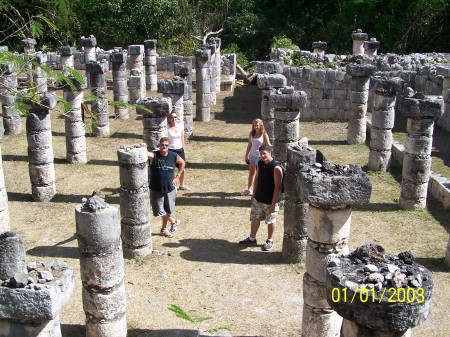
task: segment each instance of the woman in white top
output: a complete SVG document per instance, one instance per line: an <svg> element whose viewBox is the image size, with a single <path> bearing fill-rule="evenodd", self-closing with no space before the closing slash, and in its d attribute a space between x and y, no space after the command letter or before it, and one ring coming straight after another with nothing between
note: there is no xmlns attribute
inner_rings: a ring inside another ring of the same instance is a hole
<svg viewBox="0 0 450 337"><path fill-rule="evenodd" d="M184 130L182 125L177 124L177 116L175 112L171 112L169 116L169 127L168 131L169 147L170 150L177 153L184 161L186 161L184 148L185 144L185 135ZM179 176L179 190L191 190L187 185L184 185L185 173L184 169Z"/></svg>
<svg viewBox="0 0 450 337"><path fill-rule="evenodd" d="M249 134L248 143L245 156L245 161L249 166L248 184L247 189L242 192L242 195L252 195L253 189L254 179L256 175L257 165L259 160L261 159L259 151L259 147L264 144L265 144L271 147L270 139L266 131L262 119L254 119L252 123L252 129Z"/></svg>

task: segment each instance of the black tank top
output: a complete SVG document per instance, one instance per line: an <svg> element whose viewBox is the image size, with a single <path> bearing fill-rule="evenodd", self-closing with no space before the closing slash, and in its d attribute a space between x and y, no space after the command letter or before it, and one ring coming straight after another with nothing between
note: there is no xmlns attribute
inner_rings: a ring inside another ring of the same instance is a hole
<svg viewBox="0 0 450 337"><path fill-rule="evenodd" d="M274 174L274 170L276 166L280 166L280 163L274 160L266 164L261 159L258 163L258 179L257 188L255 196L256 200L262 203L271 205L272 201L273 195L275 189Z"/></svg>

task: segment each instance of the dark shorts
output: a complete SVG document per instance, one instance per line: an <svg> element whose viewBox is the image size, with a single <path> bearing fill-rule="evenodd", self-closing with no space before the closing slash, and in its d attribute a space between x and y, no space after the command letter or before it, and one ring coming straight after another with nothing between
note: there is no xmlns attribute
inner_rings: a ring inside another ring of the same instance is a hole
<svg viewBox="0 0 450 337"><path fill-rule="evenodd" d="M175 209L176 189L174 189L168 193L161 193L154 190L150 190L150 201L152 210L155 217L159 216L163 216L167 214L173 215L175 213Z"/></svg>
<svg viewBox="0 0 450 337"><path fill-rule="evenodd" d="M184 148L180 148L182 149L171 149L169 150L176 153L185 161L186 161L185 156ZM178 163L177 165L176 163L176 167L179 167Z"/></svg>

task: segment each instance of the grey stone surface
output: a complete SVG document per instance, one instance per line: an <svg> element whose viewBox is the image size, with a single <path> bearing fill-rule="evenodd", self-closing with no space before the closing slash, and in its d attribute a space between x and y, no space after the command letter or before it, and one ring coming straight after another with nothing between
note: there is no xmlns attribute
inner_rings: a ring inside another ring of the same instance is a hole
<svg viewBox="0 0 450 337"><path fill-rule="evenodd" d="M443 112L443 104L442 97L438 96L424 96L419 93L412 97L405 97L403 101L404 112L407 117L415 118L432 117L438 117L442 116Z"/></svg>
<svg viewBox="0 0 450 337"><path fill-rule="evenodd" d="M257 73L260 74L283 74L284 62L280 61L257 61L256 63Z"/></svg>

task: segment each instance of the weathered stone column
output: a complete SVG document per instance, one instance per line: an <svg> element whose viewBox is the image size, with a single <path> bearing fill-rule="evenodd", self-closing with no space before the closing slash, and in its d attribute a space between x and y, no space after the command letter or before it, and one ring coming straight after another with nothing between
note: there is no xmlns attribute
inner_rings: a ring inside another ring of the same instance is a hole
<svg viewBox="0 0 450 337"><path fill-rule="evenodd" d="M84 95L83 90L85 86L85 83L80 83L74 78L70 74L66 69L73 69L74 65L74 61L73 54L75 53L75 49L69 46L59 47L59 49L61 56L61 62L63 67L63 71L71 80L74 87L72 87L66 84L63 88L63 95L64 101L70 105L70 110L66 111L65 118L66 150L66 161L71 164L81 164L87 162L86 140L85 133L85 128L83 120L81 105L82 104Z"/></svg>
<svg viewBox="0 0 450 337"><path fill-rule="evenodd" d="M273 93L277 93L275 89L284 88L287 84L287 78L282 74L284 65L283 62L262 62L257 61L257 84L258 88L262 89L261 112L261 119L262 119L267 133L272 144L275 142L275 122L274 109L270 105L270 97Z"/></svg>
<svg viewBox="0 0 450 337"><path fill-rule="evenodd" d="M395 120L396 91L393 83L386 79L377 79L375 85L373 102L371 131L370 140L370 147L368 166L369 170L376 171L386 171L389 169L391 161L391 151L393 138L392 134L392 130Z"/></svg>
<svg viewBox="0 0 450 337"><path fill-rule="evenodd" d="M209 122L210 120L211 98L211 54L210 50L203 46L195 52L196 64L196 119L200 121Z"/></svg>
<svg viewBox="0 0 450 337"><path fill-rule="evenodd" d="M84 63L86 67L88 63L97 61L96 51L96 47L97 43L96 39L93 35L89 35L91 36L87 38L83 36L82 36L80 40L80 45L82 48L84 52ZM86 87L90 89L90 78L88 74L86 74Z"/></svg>
<svg viewBox="0 0 450 337"><path fill-rule="evenodd" d="M437 123L450 133L450 66L440 65L436 66L437 75L443 76L443 86L442 93L444 105L444 111L442 117L438 119Z"/></svg>
<svg viewBox="0 0 450 337"><path fill-rule="evenodd" d="M302 337L320 337L339 336L342 320L326 301L327 292L325 287L327 266L331 260L348 252L348 240L350 232L352 206L369 203L371 191L371 185L369 179L359 166L353 165L334 165L328 162L323 162L302 170L299 183L297 187L302 196L302 202L309 202L308 217L308 243L306 249L306 272L303 279L303 295L304 299Z"/></svg>
<svg viewBox="0 0 450 337"><path fill-rule="evenodd" d="M29 108L29 113L26 120L27 139L28 147L29 172L32 188L32 197L34 201L50 201L56 193L55 178L54 159L52 143L51 123L49 110L55 108L57 101L54 93L46 93L40 95L40 103L28 102Z"/></svg>
<svg viewBox="0 0 450 337"><path fill-rule="evenodd" d="M364 55L364 43L368 38L368 34L363 32L361 29L357 29L357 30L352 32L353 48L353 55Z"/></svg>
<svg viewBox="0 0 450 337"><path fill-rule="evenodd" d="M364 244L349 255L337 258L332 261L327 270L326 292L328 302L333 309L344 318L341 337L367 337L371 336L388 337L411 337L411 329L425 321L429 314L434 283L432 273L424 267L415 262L410 252L404 252L397 255L387 254L382 246L371 244Z"/></svg>
<svg viewBox="0 0 450 337"><path fill-rule="evenodd" d="M322 57L325 55L325 51L327 47L327 43L322 41L312 42L313 53L317 55Z"/></svg>
<svg viewBox="0 0 450 337"><path fill-rule="evenodd" d="M37 65L33 65L33 81L36 87L36 93L40 94L48 92L47 77L48 79L47 72L42 68L38 66L46 66L47 62L47 55L42 53L43 52L37 52L34 57L34 61Z"/></svg>
<svg viewBox="0 0 450 337"><path fill-rule="evenodd" d="M94 135L98 137L108 137L110 133L109 116L108 106L107 89L106 73L109 69L109 64L105 59L100 62L91 62L86 65L86 71L89 75L92 95L97 96L97 100L91 102L91 111L93 118L96 118L94 128Z"/></svg>
<svg viewBox="0 0 450 337"><path fill-rule="evenodd" d="M370 64L356 63L360 60L355 60L357 62L348 64L346 70L347 74L352 77L351 84L351 107L348 125L347 138L347 144L361 144L365 142L366 138L366 118L368 98L369 94L370 76L376 69L376 67Z"/></svg>
<svg viewBox="0 0 450 337"><path fill-rule="evenodd" d="M128 105L129 96L128 95L128 86L126 65L127 59L127 53L120 51L116 51L111 54L112 69L113 87L113 98L115 102L121 102ZM114 108L116 118L123 119L129 119L129 110L128 106L119 106L115 105Z"/></svg>
<svg viewBox="0 0 450 337"><path fill-rule="evenodd" d="M32 83L33 79L32 65L30 61L35 53L35 50L36 40L32 38L26 38L22 40L21 41L24 51L24 59L26 62L24 65L24 69L23 69L26 75L27 79L27 84Z"/></svg>
<svg viewBox="0 0 450 337"><path fill-rule="evenodd" d="M139 145L121 146L117 151L119 163L120 185L120 204L121 226L121 235L123 246L124 256L134 258L134 257L145 256L152 252L152 244L150 220L150 203L148 179L148 154L147 147Z"/></svg>
<svg viewBox="0 0 450 337"><path fill-rule="evenodd" d="M150 151L159 147L159 140L163 137L167 136L167 118L172 110L172 102L170 98L160 98L152 97L154 98L145 99L139 103L148 110L137 107L137 112L143 115L143 139Z"/></svg>
<svg viewBox="0 0 450 337"><path fill-rule="evenodd" d="M17 75L16 71L18 70L16 65L13 63L7 63L9 64L0 65L0 72L2 76L0 76L0 97L2 104L2 110L3 122L6 135L15 135L20 133L22 126L20 115L18 109L15 107L17 87L18 85Z"/></svg>
<svg viewBox="0 0 450 337"><path fill-rule="evenodd" d="M380 42L375 38L372 38L368 41L364 41L363 45L364 49L364 54L370 57L378 55L377 54L377 50L378 50L380 46Z"/></svg>
<svg viewBox="0 0 450 337"><path fill-rule="evenodd" d="M306 146L293 145L288 147L287 162L284 180L285 191L284 196L284 232L282 248L282 255L285 261L292 263L304 263L306 255L308 216L308 203L302 202L300 194L297 187L300 177L301 171L304 166L312 166L316 161L316 152L313 148Z"/></svg>
<svg viewBox="0 0 450 337"><path fill-rule="evenodd" d="M120 235L121 231L119 219L118 210L105 202L103 198L94 192L86 201L85 197L82 204L77 206L75 210L76 226L80 256L80 271L82 283L82 294L83 306L86 316L86 337L126 337L127 333L126 316L126 298L124 282L124 263Z"/></svg>
<svg viewBox="0 0 450 337"><path fill-rule="evenodd" d="M210 53L209 69L210 81L210 102L211 106L217 105L216 104L217 99L216 96L216 86L217 76L216 59L216 55L217 45L216 45L214 40L210 40L208 44L205 45L206 48L209 49Z"/></svg>
<svg viewBox="0 0 450 337"><path fill-rule="evenodd" d="M189 62L175 63L174 66L174 72L175 76L179 76L185 82L185 86L183 98L183 119L185 135L185 138L189 139L193 133L193 112L192 89L192 63L190 60Z"/></svg>
<svg viewBox="0 0 450 337"><path fill-rule="evenodd" d="M26 264L25 257L25 252L22 239L16 234L12 232L5 232L0 235L0 279L4 281L0 286L0 336L41 337L61 337L59 313L64 305L68 302L74 288L74 281L73 270L63 263L57 262L34 263Z"/></svg>
<svg viewBox="0 0 450 337"><path fill-rule="evenodd" d="M146 96L145 72L144 67L144 45L128 45L129 65L130 72L129 85L129 97L130 103L135 103L145 98Z"/></svg>
<svg viewBox="0 0 450 337"><path fill-rule="evenodd" d="M183 125L184 129L184 110L183 97L186 90L186 82L182 78L178 76L174 76L173 80L158 80L158 93L163 93L162 98L170 98L172 102L172 110L176 113L177 117L177 124Z"/></svg>
<svg viewBox="0 0 450 337"><path fill-rule="evenodd" d="M409 210L418 210L426 207L427 190L431 167L431 157L434 123L434 118L442 116L442 102L440 97L434 96L425 97L422 93L417 93L412 97L405 97L403 101L403 106L405 114L407 118L407 134L403 159L401 191L399 205L401 208Z"/></svg>
<svg viewBox="0 0 450 337"><path fill-rule="evenodd" d="M215 46L214 57L212 54L212 75L216 93L220 93L221 89L220 90L221 76L221 55L220 51L221 45L221 38L216 37L212 37L208 40L210 44L214 44ZM216 104L215 102L214 105Z"/></svg>
<svg viewBox="0 0 450 337"><path fill-rule="evenodd" d="M145 56L145 63L146 85L146 89L152 91L157 91L157 53L156 48L157 42L156 38L151 40L144 40Z"/></svg>

